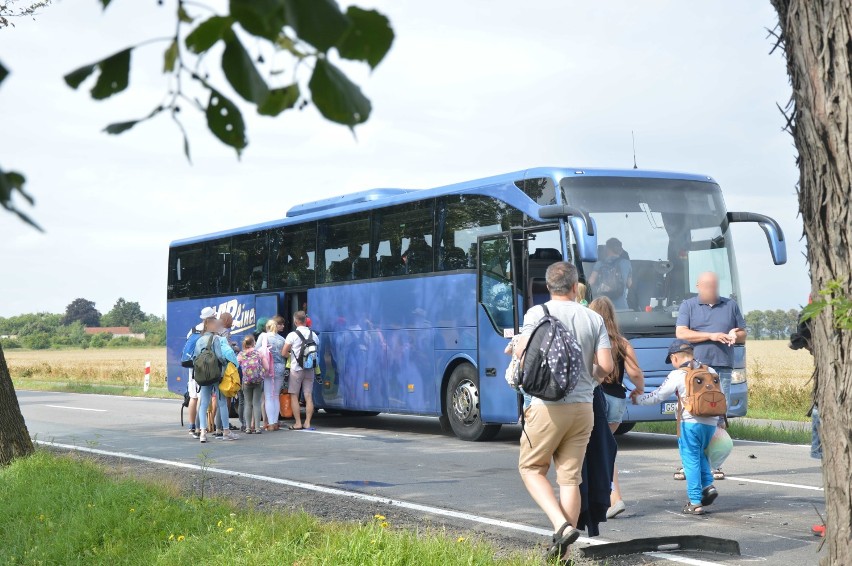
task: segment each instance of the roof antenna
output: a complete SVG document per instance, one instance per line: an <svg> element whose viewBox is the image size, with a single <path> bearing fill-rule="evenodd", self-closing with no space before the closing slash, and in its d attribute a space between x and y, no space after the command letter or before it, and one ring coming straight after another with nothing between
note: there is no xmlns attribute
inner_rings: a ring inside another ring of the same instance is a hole
<svg viewBox="0 0 852 566"><path fill-rule="evenodd" d="M635 136L633 131L631 130L632 141L633 145L633 150L634 164L633 169L638 169L636 158L635 140Z"/></svg>

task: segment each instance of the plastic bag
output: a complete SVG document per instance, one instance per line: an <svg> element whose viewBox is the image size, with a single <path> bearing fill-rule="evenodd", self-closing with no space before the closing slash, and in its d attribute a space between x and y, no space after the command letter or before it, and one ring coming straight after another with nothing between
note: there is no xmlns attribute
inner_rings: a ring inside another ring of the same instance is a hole
<svg viewBox="0 0 852 566"><path fill-rule="evenodd" d="M721 467L732 451L733 445L733 441L725 429L717 428L705 452L710 464L711 469L717 469Z"/></svg>

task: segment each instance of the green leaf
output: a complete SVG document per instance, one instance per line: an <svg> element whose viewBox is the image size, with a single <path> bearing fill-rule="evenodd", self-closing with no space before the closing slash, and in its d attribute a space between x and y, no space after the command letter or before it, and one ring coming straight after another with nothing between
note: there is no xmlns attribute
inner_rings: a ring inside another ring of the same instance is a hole
<svg viewBox="0 0 852 566"><path fill-rule="evenodd" d="M247 140L245 134L245 125L240 112L236 105L216 90L211 88L210 97L206 111L208 126L212 133L224 143L234 148L239 156L241 152L247 145Z"/></svg>
<svg viewBox="0 0 852 566"><path fill-rule="evenodd" d="M0 83L2 83L5 78L9 75L9 72L7 68L2 65L2 63L0 63Z"/></svg>
<svg viewBox="0 0 852 566"><path fill-rule="evenodd" d="M139 123L152 118L164 110L164 106L157 106L150 114L145 117L140 119L116 123L110 124L104 128L104 132L113 135L117 135L129 130Z"/></svg>
<svg viewBox="0 0 852 566"><path fill-rule="evenodd" d="M34 199L23 190L25 180L24 176L16 172L11 172L5 173L0 169L0 203L5 209L19 217L23 221L40 231L44 230L37 224L26 214L16 208L12 201L12 192L17 191L28 201L30 205L34 205Z"/></svg>
<svg viewBox="0 0 852 566"><path fill-rule="evenodd" d="M366 61L374 69L382 60L390 49L394 39L394 32L387 17L374 10L364 10L355 6L350 6L347 10L346 14L351 23L350 27L337 45L337 49L341 57L346 59Z"/></svg>
<svg viewBox="0 0 852 566"><path fill-rule="evenodd" d="M127 48L98 62L78 68L65 76L64 79L68 86L75 89L89 76L93 73L95 69L99 69L100 73L96 82L90 92L93 98L97 100L105 99L126 89L129 83L130 60L131 48Z"/></svg>
<svg viewBox="0 0 852 566"><path fill-rule="evenodd" d="M227 79L236 92L247 101L260 105L267 97L269 93L269 89L255 66L253 61L235 34L230 33L225 41L225 49L222 56L222 68Z"/></svg>
<svg viewBox="0 0 852 566"><path fill-rule="evenodd" d="M104 10L106 9L111 2L113 0L101 0L102 6Z"/></svg>
<svg viewBox="0 0 852 566"><path fill-rule="evenodd" d="M164 63L163 72L166 73L173 72L175 68L175 64L179 53L177 40L175 38L165 52L164 55Z"/></svg>
<svg viewBox="0 0 852 566"><path fill-rule="evenodd" d="M100 62L98 66L100 70L100 74L95 84L91 90L91 94L94 99L99 100L105 99L126 89L129 83L130 59L131 49L126 49Z"/></svg>
<svg viewBox="0 0 852 566"><path fill-rule="evenodd" d="M272 40L280 35L286 22L284 6L284 0L230 0L229 7L231 16L248 32L254 35Z"/></svg>
<svg viewBox="0 0 852 566"><path fill-rule="evenodd" d="M91 64L79 68L64 76L64 79L67 85L73 89L77 89L82 82L95 71L97 64Z"/></svg>
<svg viewBox="0 0 852 566"><path fill-rule="evenodd" d="M801 320L804 322L811 320L817 317L822 311L826 309L828 305L826 301L815 301L803 307L801 315Z"/></svg>
<svg viewBox="0 0 852 566"><path fill-rule="evenodd" d="M324 117L331 121L347 125L351 127L364 122L368 119L371 109L371 103L362 93L359 87L348 79L340 70L324 59L318 59L309 83L312 100Z"/></svg>
<svg viewBox="0 0 852 566"><path fill-rule="evenodd" d="M134 120L130 121L110 124L104 128L104 131L109 134L116 135L120 134L130 129L136 125L140 120Z"/></svg>
<svg viewBox="0 0 852 566"><path fill-rule="evenodd" d="M185 45L192 53L199 54L203 53L210 49L216 42L223 38L224 34L232 25L233 19L229 17L217 16L213 16L197 26L193 31L189 33L185 40Z"/></svg>
<svg viewBox="0 0 852 566"><path fill-rule="evenodd" d="M299 38L311 44L321 51L325 52L331 47L337 44L349 27L350 23L347 18L341 11L335 0L285 0L285 11L287 24L295 30Z"/></svg>
<svg viewBox="0 0 852 566"><path fill-rule="evenodd" d="M300 91L298 85L294 83L286 87L273 89L269 91L269 95L263 103L258 106L258 113L267 116L277 116L284 111L294 107L300 96Z"/></svg>
<svg viewBox="0 0 852 566"><path fill-rule="evenodd" d="M182 3L178 3L178 10L177 14L178 16L178 20L183 23L192 23L193 19L186 11Z"/></svg>

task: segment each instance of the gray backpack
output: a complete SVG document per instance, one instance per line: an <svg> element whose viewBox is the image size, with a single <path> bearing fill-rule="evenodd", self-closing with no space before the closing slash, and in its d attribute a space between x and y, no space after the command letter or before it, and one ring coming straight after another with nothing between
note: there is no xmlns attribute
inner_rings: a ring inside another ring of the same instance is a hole
<svg viewBox="0 0 852 566"><path fill-rule="evenodd" d="M217 384L221 381L222 375L222 368L219 359L214 350L213 341L217 336L211 335L206 344L201 351L195 358L193 362L194 373L193 378L199 386L204 386Z"/></svg>

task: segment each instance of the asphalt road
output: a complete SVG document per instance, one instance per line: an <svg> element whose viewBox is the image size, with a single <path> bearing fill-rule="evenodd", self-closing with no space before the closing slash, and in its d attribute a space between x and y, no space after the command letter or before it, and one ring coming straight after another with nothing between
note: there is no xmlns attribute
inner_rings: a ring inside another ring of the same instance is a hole
<svg viewBox="0 0 852 566"><path fill-rule="evenodd" d="M205 446L192 439L179 424L180 401L46 392L18 391L18 396L30 433L39 439L198 465L201 449L207 449L215 467L371 494L546 529L548 523L522 487L516 468L520 428L507 426L493 442L468 443L442 433L436 419L404 416L347 417L319 414L314 421L317 432L277 432L245 436L236 442L209 441ZM810 526L819 521L814 507L824 510L820 463L810 458L809 447L738 441L725 467L730 478L716 483L721 495L706 517L686 517L680 511L686 499L684 483L671 479L678 460L675 437L632 433L619 438L618 464L628 511L616 520L601 525L601 539L612 542L644 537L684 534L703 534L739 541L742 556L701 555L709 563L736 564L808 565L817 563L819 540L810 534ZM473 523L470 528L494 531L497 527Z"/></svg>

